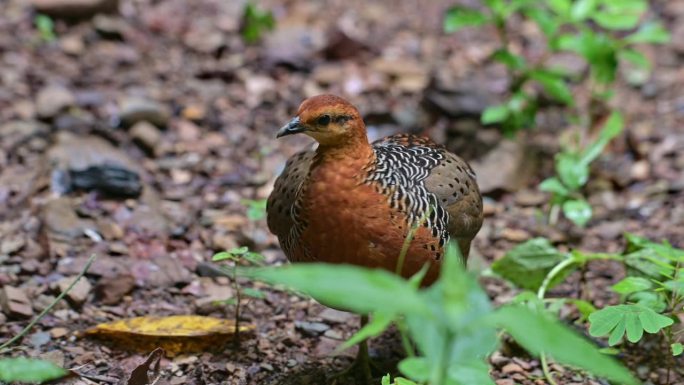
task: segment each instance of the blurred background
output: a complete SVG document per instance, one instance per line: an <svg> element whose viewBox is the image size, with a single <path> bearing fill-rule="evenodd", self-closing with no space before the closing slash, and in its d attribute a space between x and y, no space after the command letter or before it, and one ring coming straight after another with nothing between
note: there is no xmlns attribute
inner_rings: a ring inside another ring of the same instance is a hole
<svg viewBox="0 0 684 385"><path fill-rule="evenodd" d="M80 271L93 251L100 255L88 274L88 284L44 320L25 348L30 355L47 356L67 367L89 363L96 374L128 372L137 356L84 340L66 342L70 332L107 320L142 314L230 314L230 309L215 302L231 297L230 280L214 277L209 261L213 253L245 245L263 254L271 264L285 259L264 221L264 200L288 157L313 142L303 136L275 140L275 131L292 117L303 98L330 92L352 100L364 116L371 140L400 131L428 135L472 163L485 199L485 225L475 241L471 266L481 271L517 243L541 236L560 246L615 253L623 248L625 231L683 246L684 215L684 1L651 1L642 8L614 13L608 0L599 8L566 10L556 1L531 2L542 11L498 10L474 0L395 1L45 0L0 0L0 286L17 288L23 307L3 306L0 313L0 335L13 335L56 296L55 287ZM173 361L169 383L318 383L340 361L326 356L355 329L352 317L282 293L267 292L265 299L246 301L244 320L257 326L257 333L240 350ZM603 290L622 273L607 263L590 268L593 301L600 304L615 298ZM502 354L493 369L494 375L531 385L540 370L538 361L526 359L515 373L501 371L513 359ZM485 277L486 289L496 303L503 303L515 293L503 282ZM397 357L400 345L392 332L373 347L372 356ZM643 372L656 384L660 375L656 366ZM567 294L575 289L571 282L556 289ZM569 165L587 163L578 171Z"/></svg>

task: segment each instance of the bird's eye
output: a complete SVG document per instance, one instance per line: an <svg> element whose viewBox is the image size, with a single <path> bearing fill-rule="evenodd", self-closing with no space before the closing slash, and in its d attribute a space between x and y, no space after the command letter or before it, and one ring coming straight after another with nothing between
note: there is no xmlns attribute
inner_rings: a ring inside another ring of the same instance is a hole
<svg viewBox="0 0 684 385"><path fill-rule="evenodd" d="M322 126L326 126L327 125L331 122L331 118L330 115L326 115L328 114L320 116L317 120L317 124Z"/></svg>

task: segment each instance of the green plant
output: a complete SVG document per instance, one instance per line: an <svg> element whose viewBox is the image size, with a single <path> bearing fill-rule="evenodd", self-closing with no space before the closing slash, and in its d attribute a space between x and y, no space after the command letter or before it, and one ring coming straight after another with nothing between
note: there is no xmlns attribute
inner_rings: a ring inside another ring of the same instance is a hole
<svg viewBox="0 0 684 385"><path fill-rule="evenodd" d="M252 266L263 266L265 258L262 254L256 252L250 251L248 247L240 247L215 254L212 258L212 262L230 261L231 265L227 268L223 268L224 271L232 280L235 293L235 296L222 302L226 305L234 305L234 343L237 347L240 341L239 332L239 326L241 307L241 303L243 295L249 297L263 299L265 295L260 290L241 286L238 280L237 274L237 270L240 263Z"/></svg>
<svg viewBox="0 0 684 385"><path fill-rule="evenodd" d="M373 320L346 344L381 333L394 320L403 320L417 351L399 363L399 369L406 378L394 378L394 384L402 385L416 383L438 385L492 384L486 359L498 346L497 329L504 329L532 354L537 355L544 351L557 360L624 384L638 384L628 372L609 357L600 353L595 347L545 314L519 305L510 305L494 310L476 279L464 271L459 259L457 246L450 245L446 253L440 279L428 288L418 288L425 269L407 281L387 271L368 269L355 266L312 263L283 266L240 269L241 275L294 289L309 295L323 304L364 314L373 313ZM389 384L391 379L386 375L382 383Z"/></svg>
<svg viewBox="0 0 684 385"><path fill-rule="evenodd" d="M245 5L242 23L242 27L241 31L243 39L248 43L252 44L257 42L261 39L264 32L272 30L275 28L275 20L271 11L263 11L251 2L249 2Z"/></svg>
<svg viewBox="0 0 684 385"><path fill-rule="evenodd" d="M32 359L20 357L21 358L12 358L0 359L0 381L4 381L9 383L22 382L41 383L61 378L68 374L66 370L48 361L36 359Z"/></svg>
<svg viewBox="0 0 684 385"><path fill-rule="evenodd" d="M529 84L534 83L555 100L569 107L578 107L568 83L572 80L581 83L588 83L592 90L591 98L601 100L610 95L606 87L615 81L619 62L628 62L640 68L649 68L650 62L635 48L635 44L652 43L664 43L670 40L668 32L656 21L641 22L648 7L647 0L484 0L486 12L466 7L451 7L444 19L444 30L450 34L462 28L490 24L496 28L501 47L493 54L492 59L505 65L508 70L510 80L509 99L502 104L488 107L482 115L483 124L500 123L509 135L520 129L532 126L540 103L539 95ZM546 51L537 62L531 63L524 56L512 51L507 23L516 16L535 23L546 39ZM588 74L582 74L574 80L565 70L550 67L546 62L554 54L562 51L575 53L584 59L589 66ZM625 36L624 31L636 30Z"/></svg>
<svg viewBox="0 0 684 385"><path fill-rule="evenodd" d="M619 344L625 334L629 342L636 343L642 339L644 331L648 333L657 333L661 331L670 348L672 355L676 356L682 354L682 330L676 331L671 327L678 316L684 314L684 250L675 248L666 243L656 243L627 233L627 254L623 257L627 275L624 279L612 286L612 290L621 295L622 305L608 306L592 314L589 318L590 324L590 335L598 337L609 336L608 342L611 346Z"/></svg>
<svg viewBox="0 0 684 385"><path fill-rule="evenodd" d="M566 148L555 156L555 169L557 176L548 178L539 185L540 190L552 193L550 223L555 224L558 219L559 208L562 208L563 215L578 226L583 227L592 218L592 210L591 206L582 195L581 190L588 181L590 172L590 165L602 152L606 145L622 131L624 124L622 116L619 112L614 111L603 125L597 139L582 148Z"/></svg>
<svg viewBox="0 0 684 385"><path fill-rule="evenodd" d="M533 126L542 100L541 91L567 108L569 120L574 122L578 129L577 143L565 146L564 150L556 156L556 177L547 179L539 187L553 193L550 223L556 224L561 207L565 216L578 226L584 226L592 216L592 208L580 193L588 179L590 163L597 158L610 140L619 134L624 123L618 110L611 112L608 103L614 92L612 88L621 63L632 67L631 80L644 78L643 73L650 71L650 61L635 48L640 44L661 44L669 41L669 34L659 22L651 20L642 21L649 6L647 0L484 0L486 12L464 7L452 7L443 19L445 32L453 32L465 27L493 25L499 37L500 45L491 58L507 67L509 80L508 99L501 104L488 107L483 113L481 119L484 124L499 124L507 135L511 136L519 130ZM519 18L534 22L545 37L546 50L533 64L523 55L513 50L508 32L508 21ZM547 61L559 52L572 52L587 63L589 70L573 75L562 69L550 66ZM571 81L589 89L587 100L578 101L571 88ZM609 115L600 135L593 143L587 144L595 128Z"/></svg>
<svg viewBox="0 0 684 385"><path fill-rule="evenodd" d="M37 359L21 358L4 358L0 359L0 385L3 381L10 382L35 382L40 383L60 378L68 374L66 370L48 361ZM83 268L69 286L52 301L47 307L16 335L12 338L0 345L0 354L6 353L11 345L23 338L26 334L66 296L86 273L96 258L96 253L90 256Z"/></svg>
<svg viewBox="0 0 684 385"><path fill-rule="evenodd" d="M52 19L48 16L43 14L37 14L34 18L34 23L42 41L47 42L51 42L56 40L56 35L54 31L54 23Z"/></svg>
<svg viewBox="0 0 684 385"><path fill-rule="evenodd" d="M631 234L626 234L627 244L626 252L622 255L594 253L589 254L574 250L563 253L552 246L548 240L541 238L533 239L515 247L502 258L492 264L492 271L521 288L537 292L524 291L516 297L515 302L526 303L537 309L546 309L551 313L557 312L562 304L570 301L581 312L580 322L588 320L590 324L589 333L595 337L608 337L609 346L618 345L625 335L628 341L634 343L642 339L644 333L661 333L670 347L670 351L673 356L681 355L684 349L682 331L676 331L671 327L684 311L684 250L677 249L666 243L659 244ZM581 299L555 298L546 298L547 290L563 281L570 273L584 266L590 261L599 259L619 261L624 265L627 275L624 279L612 286L612 290L621 295L622 304L596 310L593 305ZM668 368L672 367L671 360Z"/></svg>
<svg viewBox="0 0 684 385"><path fill-rule="evenodd" d="M247 209L246 214L249 220L256 221L265 218L266 214L266 209L267 199L243 199L240 201Z"/></svg>

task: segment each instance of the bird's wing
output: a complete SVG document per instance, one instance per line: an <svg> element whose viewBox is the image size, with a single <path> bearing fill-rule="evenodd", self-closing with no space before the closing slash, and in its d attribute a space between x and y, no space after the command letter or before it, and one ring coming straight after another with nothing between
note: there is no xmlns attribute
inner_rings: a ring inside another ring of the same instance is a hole
<svg viewBox="0 0 684 385"><path fill-rule="evenodd" d="M301 187L307 176L315 153L311 149L297 153L288 160L282 173L275 181L274 188L267 201L267 223L271 232L278 236L281 241L287 237L295 223L293 208L296 201L301 191Z"/></svg>

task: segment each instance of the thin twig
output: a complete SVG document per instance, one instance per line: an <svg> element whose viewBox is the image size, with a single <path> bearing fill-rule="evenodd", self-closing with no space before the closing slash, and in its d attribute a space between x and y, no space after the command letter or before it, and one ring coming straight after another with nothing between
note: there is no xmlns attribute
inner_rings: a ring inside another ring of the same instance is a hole
<svg viewBox="0 0 684 385"><path fill-rule="evenodd" d="M6 352L8 347L22 338L47 314L51 311L58 302L69 292L70 292L77 283L85 274L96 258L96 254L92 254L81 271L71 284L68 286L66 290L59 294L51 304L47 307L23 329L21 332L11 339L0 345L0 354Z"/></svg>

